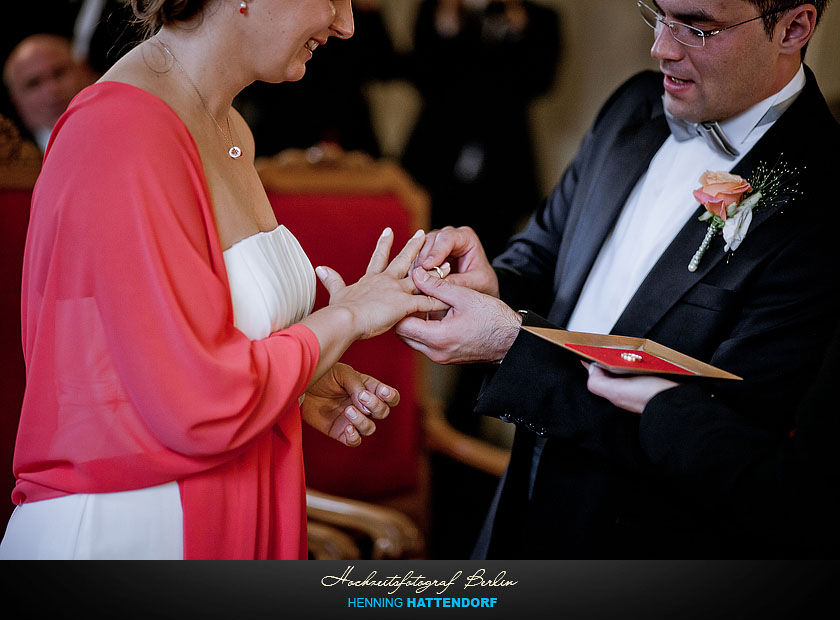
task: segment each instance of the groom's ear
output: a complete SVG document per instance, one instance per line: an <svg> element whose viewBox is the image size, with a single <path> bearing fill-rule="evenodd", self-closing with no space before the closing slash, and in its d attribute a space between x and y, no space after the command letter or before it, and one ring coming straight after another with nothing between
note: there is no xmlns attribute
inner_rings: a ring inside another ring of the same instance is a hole
<svg viewBox="0 0 840 620"><path fill-rule="evenodd" d="M788 11L778 23L773 37L778 41L780 53L788 55L793 54L798 54L802 55L816 28L817 16L816 8L810 4L802 4Z"/></svg>

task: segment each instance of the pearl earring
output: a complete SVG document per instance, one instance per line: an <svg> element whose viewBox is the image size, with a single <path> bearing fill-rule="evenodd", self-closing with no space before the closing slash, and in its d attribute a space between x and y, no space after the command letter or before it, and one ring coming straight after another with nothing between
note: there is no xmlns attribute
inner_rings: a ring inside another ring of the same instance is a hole
<svg viewBox="0 0 840 620"><path fill-rule="evenodd" d="M239 8L239 12L244 15L247 12L248 8L247 3L243 0L241 0Z"/></svg>

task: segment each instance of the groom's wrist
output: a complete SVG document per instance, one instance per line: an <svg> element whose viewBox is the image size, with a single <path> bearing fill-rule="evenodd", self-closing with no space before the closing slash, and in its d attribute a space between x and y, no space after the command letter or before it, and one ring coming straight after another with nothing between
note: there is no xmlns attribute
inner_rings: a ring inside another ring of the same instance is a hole
<svg viewBox="0 0 840 620"><path fill-rule="evenodd" d="M501 323L501 327L497 331L497 339L493 363L498 364L502 363L505 356L512 346L519 334L524 317L525 311L514 311L506 307L508 311L504 311Z"/></svg>

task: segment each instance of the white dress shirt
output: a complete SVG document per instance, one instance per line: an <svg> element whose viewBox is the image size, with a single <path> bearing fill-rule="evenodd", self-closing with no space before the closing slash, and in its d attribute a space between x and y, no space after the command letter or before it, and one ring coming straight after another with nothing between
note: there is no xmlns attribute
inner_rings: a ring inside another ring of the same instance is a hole
<svg viewBox="0 0 840 620"><path fill-rule="evenodd" d="M790 82L778 92L753 106L741 114L719 124L740 154L734 160L712 150L701 137L679 142L672 136L668 137L631 193L614 227L609 234L589 274L575 308L566 326L568 330L604 334L609 333L642 282L663 253L699 206L691 192L700 186L699 179L705 170L730 171L776 121L761 123L774 105L791 100L805 85L805 70L801 67ZM686 268L697 247L686 247L685 252ZM698 221L700 227L707 225Z"/></svg>

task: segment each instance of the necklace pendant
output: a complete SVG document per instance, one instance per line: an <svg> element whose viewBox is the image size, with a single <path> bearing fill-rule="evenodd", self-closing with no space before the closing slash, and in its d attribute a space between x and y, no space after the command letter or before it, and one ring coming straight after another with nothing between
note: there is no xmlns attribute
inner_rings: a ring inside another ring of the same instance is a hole
<svg viewBox="0 0 840 620"><path fill-rule="evenodd" d="M236 159L240 157L242 155L242 151L239 147L234 145L230 147L228 154L232 159Z"/></svg>

